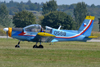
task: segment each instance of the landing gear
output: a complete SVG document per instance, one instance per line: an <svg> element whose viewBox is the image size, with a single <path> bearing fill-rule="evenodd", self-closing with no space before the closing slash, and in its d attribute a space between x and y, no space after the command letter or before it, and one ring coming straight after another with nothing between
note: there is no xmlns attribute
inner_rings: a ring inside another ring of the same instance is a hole
<svg viewBox="0 0 100 67"><path fill-rule="evenodd" d="M39 48L43 48L43 45L39 45Z"/></svg>
<svg viewBox="0 0 100 67"><path fill-rule="evenodd" d="M15 44L15 48L20 48L20 44L19 46L20 42L20 40L16 46Z"/></svg>
<svg viewBox="0 0 100 67"><path fill-rule="evenodd" d="M36 45L34 45L33 48L38 48L38 46Z"/></svg>
<svg viewBox="0 0 100 67"><path fill-rule="evenodd" d="M40 41L40 45L38 47L37 45L38 42L35 43L37 44L33 46L33 48L43 48L43 44L42 46Z"/></svg>
<svg viewBox="0 0 100 67"><path fill-rule="evenodd" d="M43 44L42 46L40 41L40 45L38 47L37 44L39 42L35 42L37 43L32 47L35 48L43 48ZM19 46L20 42L20 40L16 46L15 44L15 48L20 48L20 44Z"/></svg>
<svg viewBox="0 0 100 67"><path fill-rule="evenodd" d="M39 48L43 48L43 45L41 45L41 41L39 47Z"/></svg>

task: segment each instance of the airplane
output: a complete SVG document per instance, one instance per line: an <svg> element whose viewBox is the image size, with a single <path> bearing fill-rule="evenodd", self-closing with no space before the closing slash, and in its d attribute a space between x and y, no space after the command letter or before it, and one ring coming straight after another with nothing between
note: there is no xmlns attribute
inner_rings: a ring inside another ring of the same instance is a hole
<svg viewBox="0 0 100 67"><path fill-rule="evenodd" d="M23 28L14 28L8 27L10 28L4 28L3 31L4 29L5 33L6 31L8 36L19 40L18 44L14 46L16 47L14 48L20 48L20 41L37 42L36 43L34 46L33 44L33 48L44 48L42 44L41 46L41 42L55 42L70 41L84 41L91 40L93 38L98 38L95 36L91 36L91 32L92 30L95 17L93 16L86 16L85 20L84 20L79 29L80 30L65 30L61 29L60 30L61 26L57 29L47 26L46 27L45 31L43 31L42 26L38 24L35 24L29 25ZM39 42L40 42L40 44L38 47L37 44Z"/></svg>

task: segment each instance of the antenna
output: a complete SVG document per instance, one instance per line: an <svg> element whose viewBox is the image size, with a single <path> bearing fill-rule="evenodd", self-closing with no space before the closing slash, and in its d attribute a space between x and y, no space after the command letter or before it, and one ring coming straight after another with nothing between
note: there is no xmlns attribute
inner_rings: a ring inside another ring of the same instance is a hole
<svg viewBox="0 0 100 67"><path fill-rule="evenodd" d="M59 31L61 27L61 24L58 29Z"/></svg>

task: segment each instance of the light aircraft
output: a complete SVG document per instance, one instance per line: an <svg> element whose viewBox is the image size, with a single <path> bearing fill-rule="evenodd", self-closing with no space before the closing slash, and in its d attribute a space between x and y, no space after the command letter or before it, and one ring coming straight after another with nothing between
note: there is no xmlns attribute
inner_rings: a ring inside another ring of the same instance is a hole
<svg viewBox="0 0 100 67"><path fill-rule="evenodd" d="M46 26L45 32L44 30L43 32L41 25L37 24L33 24L25 27L23 28L9 28L11 27L2 29L5 31L6 31L8 36L14 38L18 39L19 41L17 45L15 45L15 48L19 48L20 46L19 47L20 41L24 41L35 42L37 43L32 47L35 48L43 48L43 45L41 45L41 42L57 42L61 41L59 42L64 41L85 41L89 40L93 38L96 38L96 36L91 36L91 32L93 27L93 23L95 18L94 16L86 16L86 17L79 29L80 30L64 30L60 29L61 27L61 26L57 29L49 27L50 26ZM40 44L38 47L37 44L39 41L40 43Z"/></svg>

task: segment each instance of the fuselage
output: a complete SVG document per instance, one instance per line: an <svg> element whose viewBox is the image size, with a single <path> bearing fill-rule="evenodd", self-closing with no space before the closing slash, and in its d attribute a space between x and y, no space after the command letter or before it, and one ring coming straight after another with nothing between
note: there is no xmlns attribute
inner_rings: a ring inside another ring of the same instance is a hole
<svg viewBox="0 0 100 67"><path fill-rule="evenodd" d="M90 39L91 38L87 38L83 35L81 35L77 32L79 31L69 30L62 30L52 29L52 32L49 34L55 35L55 38L50 42L54 42L65 41L85 41ZM18 39L22 41L30 41L35 42L34 37L35 39L35 36L39 33L37 32L29 32L25 31L24 27L21 32L21 29L20 31L16 30L12 30L12 38L14 38ZM45 33L45 32L44 31L44 33Z"/></svg>
<svg viewBox="0 0 100 67"><path fill-rule="evenodd" d="M39 42L52 42L67 41L86 41L92 39L88 37L92 34L91 33L93 26L94 18L96 17L92 16L86 16L86 17L79 29L80 30L60 30L60 28L58 29L53 28L46 26L45 32L43 31L41 25L37 24L30 25L23 28L8 28L10 29L6 28L3 30L7 31L8 29L8 35L13 38L15 38L22 41L26 41Z"/></svg>

